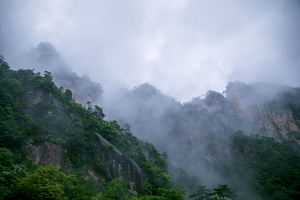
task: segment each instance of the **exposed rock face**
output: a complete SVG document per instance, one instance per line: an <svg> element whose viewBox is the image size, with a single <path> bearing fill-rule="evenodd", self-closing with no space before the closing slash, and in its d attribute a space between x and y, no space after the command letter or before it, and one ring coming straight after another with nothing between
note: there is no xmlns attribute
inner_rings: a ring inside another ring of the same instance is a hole
<svg viewBox="0 0 300 200"><path fill-rule="evenodd" d="M299 89L262 83L251 85L235 82L237 83L230 83L227 88L226 94L226 98L235 105L237 121L242 120L244 124L238 128L242 130L265 136L272 137L281 142L286 141L293 141L300 147L300 120L294 117L300 107L299 99L300 95ZM248 130L242 127L247 127Z"/></svg>
<svg viewBox="0 0 300 200"><path fill-rule="evenodd" d="M62 145L58 145L52 142L44 142L37 146L33 146L30 140L27 146L30 152L28 156L33 159L37 163L44 162L46 165L51 164L54 166L61 167L65 164L66 160L65 150ZM48 117L52 117L52 110L55 110L58 114L64 115L63 111L65 109L59 101L58 101L49 94L41 91L29 91L26 96L27 107L24 112L34 116L36 111L40 105L47 105L51 106L51 110L50 108L43 109L43 113L42 117L46 119ZM45 129L51 136L51 130L45 125ZM57 138L54 140L58 141L61 139Z"/></svg>
<svg viewBox="0 0 300 200"><path fill-rule="evenodd" d="M25 102L27 102L27 106L24 113L33 114L35 113L36 105L41 104L48 105L52 105L58 112L62 113L64 110L65 109L59 101L54 98L53 98L51 94L40 91L29 91L26 96L26 98ZM48 112L44 114L50 115L52 114Z"/></svg>
<svg viewBox="0 0 300 200"><path fill-rule="evenodd" d="M289 140L295 141L300 146L300 142L299 138L300 134L299 124L293 117L292 111L290 110L287 111L283 113L278 113L275 111L267 109L263 107L261 109L258 105L256 109L252 110L252 113L249 113L253 116L252 118L253 122L256 126L255 127L259 133L266 136L273 137L278 141L282 141Z"/></svg>
<svg viewBox="0 0 300 200"><path fill-rule="evenodd" d="M106 162L108 163L108 167L106 169L106 175L111 179L119 178L121 179L125 179L130 181L131 190L136 190L141 184L146 182L147 180L146 176L142 169L140 168L136 162L123 155L120 151L114 149L112 144L98 134L95 133L95 138L98 142L97 143L98 146L101 150L101 156L102 162Z"/></svg>
<svg viewBox="0 0 300 200"><path fill-rule="evenodd" d="M44 162L46 165L51 164L60 168L61 167L65 164L65 160L66 158L65 154L65 150L61 145L57 145L50 142L43 142L42 144L38 146L34 146L30 145L29 148L29 152L30 152L28 156L33 159L36 163Z"/></svg>
<svg viewBox="0 0 300 200"><path fill-rule="evenodd" d="M95 140L97 141L97 145L101 151L101 158L103 163L108 163L104 174L105 178L99 175L91 170L87 170L87 175L91 178L98 182L99 184L103 184L105 181L105 179L117 179L115 178L124 179L130 181L131 190L137 190L139 186L147 181L146 175L136 162L125 156L119 151L113 148L113 145L105 139L99 135L95 133ZM44 162L46 165L51 164L54 166L61 167L66 163L66 150L60 145L55 144L51 142L44 142L38 146L34 146L30 144L28 146L30 152L28 156L33 159L37 163Z"/></svg>
<svg viewBox="0 0 300 200"><path fill-rule="evenodd" d="M57 144L63 143L62 139L54 135L55 133L53 126L61 127L65 121L61 120L68 117L64 111L65 109L63 105L48 93L37 91L29 91L26 97L27 106L24 112L36 117L36 112L38 112L42 115L38 115L41 123L43 123L43 133L36 133L38 134L42 134L48 142L43 142L37 146L32 145L33 141L28 141L27 147L29 148L29 157L33 159L37 163L44 162L46 165L51 164L54 166L61 167L68 162L67 151L63 146ZM137 190L139 186L147 181L146 176L142 169L132 160L125 156L119 151L113 148L113 145L99 135L95 133L94 140L95 138L97 146L100 150L100 155L102 163L105 163L105 169L103 174L97 174L96 172L86 169L87 176L102 184L107 180L117 179L116 178L129 180L132 191L133 190Z"/></svg>

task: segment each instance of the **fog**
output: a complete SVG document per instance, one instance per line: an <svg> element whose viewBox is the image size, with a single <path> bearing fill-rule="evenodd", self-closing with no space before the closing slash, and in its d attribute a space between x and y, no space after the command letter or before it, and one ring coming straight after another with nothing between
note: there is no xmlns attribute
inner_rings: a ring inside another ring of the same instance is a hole
<svg viewBox="0 0 300 200"><path fill-rule="evenodd" d="M0 34L0 52L13 67L19 67L16 62L17 58L25 52L38 45L41 41L51 43L61 54L71 69L79 75L88 75L90 79L101 84L104 91L104 96L113 94L120 88L130 89L143 83L147 82L178 101L185 102L195 97L203 95L209 90L223 92L228 82L237 80L247 82L264 81L295 86L299 86L300 48L300 2L295 0L255 0L251 1L233 0L221 0L209 1L205 0L149 1L130 0L126 1L96 1L64 0L42 1L36 0L22 1L0 0L0 21L1 25Z"/></svg>

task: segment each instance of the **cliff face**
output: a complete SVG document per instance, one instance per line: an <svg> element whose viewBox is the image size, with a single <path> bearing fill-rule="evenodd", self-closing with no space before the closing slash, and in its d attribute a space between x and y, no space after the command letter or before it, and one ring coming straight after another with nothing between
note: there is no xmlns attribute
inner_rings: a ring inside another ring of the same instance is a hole
<svg viewBox="0 0 300 200"><path fill-rule="evenodd" d="M61 167L65 164L66 160L66 149L64 148L60 145L55 144L51 142L43 142L43 143L37 146L35 146L31 144L28 145L29 150L29 154L28 156L33 159L36 163L44 162L46 165L51 164L60 168Z"/></svg>
<svg viewBox="0 0 300 200"><path fill-rule="evenodd" d="M106 170L106 176L111 179L117 179L115 178L125 179L130 181L130 184L131 190L135 190L139 187L138 186L146 182L147 180L146 176L142 169L140 168L136 162L123 155L122 153L114 148L112 144L98 134L96 134L96 132L94 137L97 142L97 146L101 151L101 156L102 162L104 162L108 164Z"/></svg>
<svg viewBox="0 0 300 200"><path fill-rule="evenodd" d="M300 122L297 116L300 105L299 101L300 95L299 89L266 84L261 83L261 84L248 85L240 83L230 83L227 88L226 97L228 101L233 103L238 120L242 120L244 122L240 124L240 129L245 131L264 136L272 137L281 142L286 141L292 141L300 146Z"/></svg>
<svg viewBox="0 0 300 200"><path fill-rule="evenodd" d="M268 108L257 106L257 108L249 111L250 116L255 129L262 135L273 137L278 141L282 141L289 140L293 141L300 145L300 131L299 122L298 122L294 119L293 114L291 110L288 110L283 113L279 113L273 110L268 109Z"/></svg>
<svg viewBox="0 0 300 200"><path fill-rule="evenodd" d="M106 169L103 175L106 177L102 177L94 171L88 170L87 173L88 177L89 177L101 184L107 179L111 180L116 178L129 180L130 184L131 190L137 190L139 186L147 181L146 175L136 162L123 155L120 151L114 149L112 144L98 134L95 133L94 137L97 142L97 146L101 151L101 161L106 164ZM61 145L54 144L53 142L44 142L36 147L29 142L27 146L29 149L29 157L31 158L37 163L43 162L47 165L51 164L60 168L66 163L67 157L66 153L68 151Z"/></svg>
<svg viewBox="0 0 300 200"><path fill-rule="evenodd" d="M52 115L51 110L54 110L49 107L55 108L54 109L61 114L63 113L65 108L62 105L57 99L53 98L51 94L40 91L36 91L30 90L25 97L24 101L25 101L27 105L25 110L24 112L30 115L35 115L39 105L47 105L48 107L48 111L46 107L45 110L41 111L43 112L43 116L47 115L50 116Z"/></svg>
<svg viewBox="0 0 300 200"><path fill-rule="evenodd" d="M26 107L25 112L31 116L33 116L32 123L38 122L43 124L42 130L37 130L39 134L43 137L42 142L37 142L29 140L26 145L29 150L29 157L37 163L43 162L47 165L51 164L58 167L63 167L66 163L70 162L67 154L68 148L65 148L63 132L58 131L60 127L64 126L67 122L68 115L64 111L65 109L63 105L52 96L47 93L39 91L29 91L26 96L27 107ZM130 183L131 190L137 190L139 186L147 181L146 175L136 162L125 156L119 151L113 148L114 146L98 134L96 132L93 139L96 141L96 145L100 152L101 163L105 164L102 174L98 174L94 171L85 169L88 177L93 179L102 185L106 180L110 180L118 178L128 180ZM37 119L36 117L38 112L39 114ZM57 126L57 128L52 126Z"/></svg>

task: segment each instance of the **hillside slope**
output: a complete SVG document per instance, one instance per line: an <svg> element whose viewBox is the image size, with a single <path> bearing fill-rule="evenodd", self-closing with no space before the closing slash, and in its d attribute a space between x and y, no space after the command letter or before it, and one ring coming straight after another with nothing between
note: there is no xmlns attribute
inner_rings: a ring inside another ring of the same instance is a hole
<svg viewBox="0 0 300 200"><path fill-rule="evenodd" d="M85 108L74 102L71 90L59 88L52 82L52 74L46 70L43 76L30 70L21 69L17 71L11 69L1 56L0 65L0 107L1 111L0 120L0 165L1 169L0 180L1 199L21 199L29 197L33 199L89 199L93 196L101 197L100 192L105 193L107 198L112 195L108 192L119 184L123 186L117 190L123 191L122 197L141 195L162 195L161 188L177 193L171 189L170 177L168 174L165 161L152 144L140 140L133 136L128 125L125 129L121 128L116 121L105 121L102 107L89 105ZM35 177L41 175L47 177L46 173L54 173L48 181L41 183ZM58 196L53 197L52 186L56 192ZM60 168L61 172L55 168L51 168L52 165ZM148 192L143 192L146 186ZM36 187L30 187L37 183ZM128 194L127 188L131 190Z"/></svg>

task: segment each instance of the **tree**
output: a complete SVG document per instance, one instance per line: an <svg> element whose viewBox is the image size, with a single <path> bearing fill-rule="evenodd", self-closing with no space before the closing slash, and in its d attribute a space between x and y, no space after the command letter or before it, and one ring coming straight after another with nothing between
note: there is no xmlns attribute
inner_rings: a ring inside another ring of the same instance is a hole
<svg viewBox="0 0 300 200"><path fill-rule="evenodd" d="M52 73L48 71L44 71L44 77L50 79L52 82L53 78Z"/></svg>
<svg viewBox="0 0 300 200"><path fill-rule="evenodd" d="M0 200L4 199L8 199L13 193L14 192L16 183L23 177L27 174L27 169L24 165L20 164L14 164L15 162L15 156L13 152L10 149L6 148L0 148Z"/></svg>
<svg viewBox="0 0 300 200"><path fill-rule="evenodd" d="M95 105L92 113L97 119L101 121L105 116L104 112L103 114L103 109L96 105Z"/></svg>
<svg viewBox="0 0 300 200"><path fill-rule="evenodd" d="M186 196L186 191L178 191L173 189L159 188L158 191L159 195L163 197L167 200L171 199L172 200L184 200L185 194Z"/></svg>
<svg viewBox="0 0 300 200"><path fill-rule="evenodd" d="M101 197L104 197L100 199L107 200L125 200L129 199L128 190L128 181L124 180L116 179L114 179L108 183L106 187L106 193Z"/></svg>
<svg viewBox="0 0 300 200"><path fill-rule="evenodd" d="M233 198L236 196L234 191L225 184L226 185L218 185L218 188L213 188L213 192L209 194L215 196L219 197L217 198L218 200L220 196L220 199Z"/></svg>
<svg viewBox="0 0 300 200"><path fill-rule="evenodd" d="M48 165L50 166L38 168L34 173L23 178L17 185L17 189L18 195L30 199L64 199L63 197L65 196L64 191L65 188L68 187L76 182L75 176L68 176L62 172L59 172L58 168Z"/></svg>
<svg viewBox="0 0 300 200"><path fill-rule="evenodd" d="M145 183L141 185L138 192L140 194L138 195L147 196L152 195L152 187L150 183Z"/></svg>
<svg viewBox="0 0 300 200"><path fill-rule="evenodd" d="M66 89L64 94L65 102L66 103L68 104L72 102L73 98L72 100L72 91L68 89Z"/></svg>
<svg viewBox="0 0 300 200"><path fill-rule="evenodd" d="M153 195L150 195L138 197L133 197L132 200L183 200L186 194L186 191L179 191L172 189L160 188L159 187L157 196Z"/></svg>
<svg viewBox="0 0 300 200"><path fill-rule="evenodd" d="M207 188L205 187L207 186L199 186L197 192L197 193L190 195L189 198L196 198L196 200L209 200L210 198L211 190Z"/></svg>

